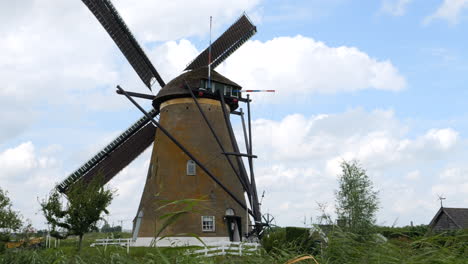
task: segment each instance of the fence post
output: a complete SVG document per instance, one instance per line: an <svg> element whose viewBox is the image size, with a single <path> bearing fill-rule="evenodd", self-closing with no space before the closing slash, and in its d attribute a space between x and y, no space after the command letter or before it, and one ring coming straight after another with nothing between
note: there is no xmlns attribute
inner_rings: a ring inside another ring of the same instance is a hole
<svg viewBox="0 0 468 264"><path fill-rule="evenodd" d="M104 244L105 248L104 246L104 252L106 252L108 240L108 237L106 237L106 239L104 240Z"/></svg>
<svg viewBox="0 0 468 264"><path fill-rule="evenodd" d="M242 256L242 243L240 243L239 246L239 255Z"/></svg>
<svg viewBox="0 0 468 264"><path fill-rule="evenodd" d="M127 254L129 254L130 240L129 238L127 241Z"/></svg>

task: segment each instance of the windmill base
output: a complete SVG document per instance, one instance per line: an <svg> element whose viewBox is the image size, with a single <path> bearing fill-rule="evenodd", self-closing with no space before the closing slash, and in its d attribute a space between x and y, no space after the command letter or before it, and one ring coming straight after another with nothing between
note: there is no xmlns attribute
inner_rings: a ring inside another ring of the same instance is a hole
<svg viewBox="0 0 468 264"><path fill-rule="evenodd" d="M137 247L152 247L156 246L161 247L167 247L190 246L204 246L197 238L193 237L167 237L160 239L156 239L153 237L138 237L132 246ZM229 237L199 237L203 242L207 244L209 243L226 242L230 241ZM156 240L156 245L154 244Z"/></svg>

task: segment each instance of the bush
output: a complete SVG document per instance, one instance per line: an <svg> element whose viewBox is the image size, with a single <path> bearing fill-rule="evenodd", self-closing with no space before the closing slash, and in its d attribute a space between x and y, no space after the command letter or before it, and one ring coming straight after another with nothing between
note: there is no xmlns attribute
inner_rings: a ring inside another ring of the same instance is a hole
<svg viewBox="0 0 468 264"><path fill-rule="evenodd" d="M289 243L297 252L302 253L308 253L317 254L319 249L321 245L321 241L315 238L310 236L310 228L292 227L285 227L285 237L286 243Z"/></svg>
<svg viewBox="0 0 468 264"><path fill-rule="evenodd" d="M429 229L427 225L420 225L416 226L394 227L375 227L375 232L380 233L385 236L385 237L390 239L393 238L400 238L404 237L412 239L420 238L428 233Z"/></svg>
<svg viewBox="0 0 468 264"><path fill-rule="evenodd" d="M285 228L275 227L277 228L273 228L266 233L262 238L261 243L264 249L268 252L269 252L275 248L279 248L280 247L286 243L286 232Z"/></svg>
<svg viewBox="0 0 468 264"><path fill-rule="evenodd" d="M286 241L291 242L299 240L303 240L305 238L309 236L309 230L308 228L294 227L287 227L285 228L286 234Z"/></svg>

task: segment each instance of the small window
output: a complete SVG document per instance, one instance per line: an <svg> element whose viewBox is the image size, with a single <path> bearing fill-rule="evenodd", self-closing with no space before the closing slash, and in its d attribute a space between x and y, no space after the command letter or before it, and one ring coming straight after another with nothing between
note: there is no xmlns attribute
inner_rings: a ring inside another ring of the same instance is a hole
<svg viewBox="0 0 468 264"><path fill-rule="evenodd" d="M196 164L193 160L189 160L188 162L187 160L186 174L192 176L196 175Z"/></svg>
<svg viewBox="0 0 468 264"><path fill-rule="evenodd" d="M213 82L213 86L215 86L215 92L220 91L222 95L223 94L225 93L224 88L224 84L219 83L215 82Z"/></svg>
<svg viewBox="0 0 468 264"><path fill-rule="evenodd" d="M215 216L202 216L202 231L205 232L214 232L215 230Z"/></svg>
<svg viewBox="0 0 468 264"><path fill-rule="evenodd" d="M236 97L236 99L239 95L239 90L234 88L232 90L232 97Z"/></svg>
<svg viewBox="0 0 468 264"><path fill-rule="evenodd" d="M230 86L225 86L225 95L231 97L232 95L232 87Z"/></svg>
<svg viewBox="0 0 468 264"><path fill-rule="evenodd" d="M200 81L200 88L202 89L206 89L207 87L207 81L203 79Z"/></svg>

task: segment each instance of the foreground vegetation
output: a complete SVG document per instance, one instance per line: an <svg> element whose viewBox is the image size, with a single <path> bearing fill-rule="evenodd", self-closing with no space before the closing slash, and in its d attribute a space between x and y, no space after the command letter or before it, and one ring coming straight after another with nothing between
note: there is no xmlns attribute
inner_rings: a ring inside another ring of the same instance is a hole
<svg viewBox="0 0 468 264"><path fill-rule="evenodd" d="M63 240L59 248L40 249L30 250L26 249L6 250L0 257L0 263L39 263L143 263L285 263L302 256L314 256L317 262L321 264L331 264L356 263L363 264L367 263L392 264L464 264L468 263L468 231L433 235L424 235L425 227L392 228L388 227L377 230L386 235L388 241L373 236L365 237L339 230L333 230L327 236L328 242L322 241L315 235L310 236L308 231L300 233L298 228L276 228L262 241L264 248L255 255L242 257L232 256L205 258L195 258L187 254L188 248L131 248L128 255L125 248L113 246L96 248L88 247L96 235L91 234L87 235L82 252L77 255L76 239ZM317 263L312 259L306 259L298 263Z"/></svg>

